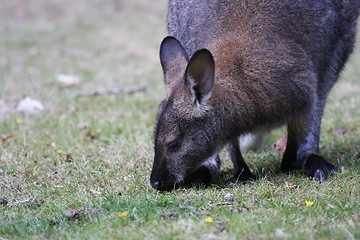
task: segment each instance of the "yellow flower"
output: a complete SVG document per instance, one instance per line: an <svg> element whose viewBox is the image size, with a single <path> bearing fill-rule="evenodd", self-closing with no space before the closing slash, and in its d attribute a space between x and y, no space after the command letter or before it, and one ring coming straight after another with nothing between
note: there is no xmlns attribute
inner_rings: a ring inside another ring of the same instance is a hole
<svg viewBox="0 0 360 240"><path fill-rule="evenodd" d="M58 150L56 151L58 154L62 154L62 150Z"/></svg>
<svg viewBox="0 0 360 240"><path fill-rule="evenodd" d="M119 213L119 217L126 217L128 214L128 212L127 211Z"/></svg>
<svg viewBox="0 0 360 240"><path fill-rule="evenodd" d="M315 203L311 201L305 201L306 208L307 207L309 207L313 205Z"/></svg>
<svg viewBox="0 0 360 240"><path fill-rule="evenodd" d="M209 223L213 222L213 219L211 217L207 217L206 219L205 217L205 221Z"/></svg>
<svg viewBox="0 0 360 240"><path fill-rule="evenodd" d="M24 122L20 119L16 119L16 123L19 125L23 123Z"/></svg>

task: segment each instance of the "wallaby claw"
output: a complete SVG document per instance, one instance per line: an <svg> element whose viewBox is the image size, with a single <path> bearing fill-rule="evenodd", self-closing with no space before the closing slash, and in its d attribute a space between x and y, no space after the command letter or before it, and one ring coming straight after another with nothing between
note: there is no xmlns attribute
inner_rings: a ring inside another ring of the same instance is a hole
<svg viewBox="0 0 360 240"><path fill-rule="evenodd" d="M326 175L325 174L322 170L318 169L317 169L314 175L314 178L319 181L322 182L326 179Z"/></svg>
<svg viewBox="0 0 360 240"><path fill-rule="evenodd" d="M343 166L337 166L337 167L330 163L324 158L321 156L317 154L310 154L307 158L304 165L304 174L310 177L314 177L317 180L321 182L327 179L328 176L332 174L336 174L337 173L339 169L343 168Z"/></svg>

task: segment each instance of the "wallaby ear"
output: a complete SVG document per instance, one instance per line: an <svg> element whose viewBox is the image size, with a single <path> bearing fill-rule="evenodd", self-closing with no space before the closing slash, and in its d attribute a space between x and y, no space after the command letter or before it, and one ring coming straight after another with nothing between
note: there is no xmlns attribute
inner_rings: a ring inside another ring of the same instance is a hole
<svg viewBox="0 0 360 240"><path fill-rule="evenodd" d="M200 104L205 104L210 94L214 84L215 72L215 65L213 57L210 51L206 49L202 49L197 51L192 57L189 62L185 73L185 77L191 94L192 94L195 101Z"/></svg>
<svg viewBox="0 0 360 240"><path fill-rule="evenodd" d="M164 75L164 81L167 93L169 94L176 81L182 80L188 61L188 57L186 52L184 48L180 42L175 38L171 36L167 36L162 42L160 48L160 60L162 67Z"/></svg>

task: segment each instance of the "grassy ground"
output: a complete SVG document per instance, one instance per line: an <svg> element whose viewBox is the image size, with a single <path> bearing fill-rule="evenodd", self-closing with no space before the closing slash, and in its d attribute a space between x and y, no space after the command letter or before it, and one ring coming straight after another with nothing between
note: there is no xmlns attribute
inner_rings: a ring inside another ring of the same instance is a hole
<svg viewBox="0 0 360 240"><path fill-rule="evenodd" d="M247 185L229 184L231 166L225 153L222 175L210 188L203 190L185 189L162 194L150 188L149 179L153 156L152 129L157 106L163 95L162 76L157 54L159 42L166 34L165 22L167 1L163 0L153 3L147 0L125 1L107 0L51 1L40 0L26 1L12 1L0 0L0 235L0 239L42 239L46 238L75 239L324 239L360 239L359 209L360 171L360 50L356 51L329 99L323 122L321 149L322 154L334 163L345 165L345 171L321 184L298 174L291 176L278 173L281 155L269 147L284 131L276 131L269 138L263 151L245 155L247 162L260 179ZM146 86L146 93L76 97L80 91ZM15 110L17 103L27 95L44 103L45 110L37 114L27 114ZM56 80L61 73L81 78L80 83L73 87L65 87ZM233 194L233 201L224 198L227 193Z"/></svg>

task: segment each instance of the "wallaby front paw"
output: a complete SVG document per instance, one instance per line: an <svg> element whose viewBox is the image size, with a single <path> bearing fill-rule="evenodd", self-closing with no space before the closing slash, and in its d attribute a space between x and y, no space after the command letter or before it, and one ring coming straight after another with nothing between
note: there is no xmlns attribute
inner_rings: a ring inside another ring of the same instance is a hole
<svg viewBox="0 0 360 240"><path fill-rule="evenodd" d="M210 185L212 176L209 170L209 169L204 166L200 166L202 167L197 168L191 175L187 181L188 183L188 185L193 186L196 188L208 187Z"/></svg>
<svg viewBox="0 0 360 240"><path fill-rule="evenodd" d="M233 174L233 178L235 181L246 182L256 180L256 176L254 174L249 171L238 171Z"/></svg>

